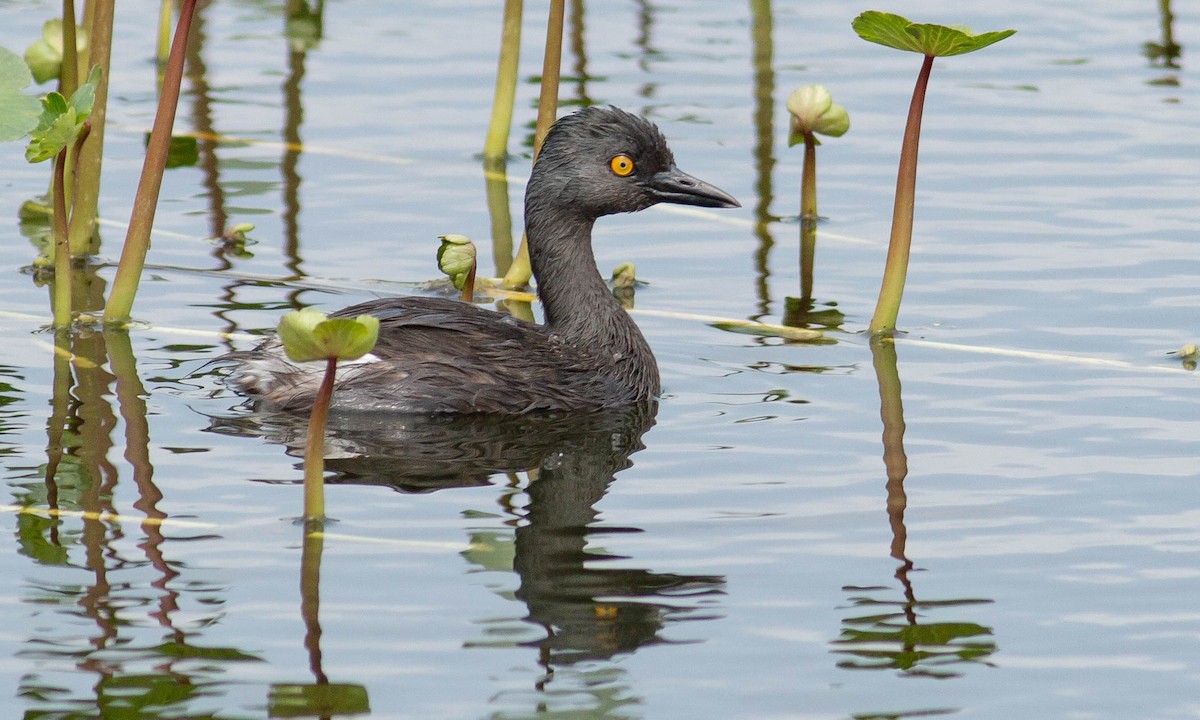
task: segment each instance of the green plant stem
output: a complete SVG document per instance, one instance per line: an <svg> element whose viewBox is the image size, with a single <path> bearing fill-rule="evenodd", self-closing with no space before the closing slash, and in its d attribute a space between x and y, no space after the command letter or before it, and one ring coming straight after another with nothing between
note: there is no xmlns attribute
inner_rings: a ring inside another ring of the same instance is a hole
<svg viewBox="0 0 1200 720"><path fill-rule="evenodd" d="M816 142L815 134L808 130L804 134L805 151L802 174L801 199L801 218L810 217L817 218Z"/></svg>
<svg viewBox="0 0 1200 720"><path fill-rule="evenodd" d="M123 323L129 320L138 285L150 243L150 236L168 152L179 96L188 36L197 0L184 0L175 34L159 100L158 108L149 141L122 254L104 315L105 323Z"/></svg>
<svg viewBox="0 0 1200 720"><path fill-rule="evenodd" d="M60 329L69 327L71 323L71 263L68 242L68 227L65 188L66 161L70 146L68 145L60 151L54 161L52 198L53 208L52 214L54 249L54 260L53 323L54 327Z"/></svg>
<svg viewBox="0 0 1200 720"><path fill-rule="evenodd" d="M534 159L539 154L546 135L556 119L558 95L560 80L562 46L565 11L565 0L551 0L547 29L546 44L540 88L539 103L534 145Z"/></svg>
<svg viewBox="0 0 1200 720"><path fill-rule="evenodd" d="M319 390L314 402L307 431L304 464L304 521L319 521L325 519L324 486L324 440L330 402L332 397L337 364L337 359L332 357L327 360L325 373Z"/></svg>
<svg viewBox="0 0 1200 720"><path fill-rule="evenodd" d="M491 119L484 150L485 163L492 163L504 159L507 153L507 144L511 128L518 76L523 0L505 0L502 33Z"/></svg>
<svg viewBox="0 0 1200 720"><path fill-rule="evenodd" d="M161 67L168 61L171 42L171 21L173 6L173 0L162 0L160 8L156 47L156 54L157 64Z"/></svg>
<svg viewBox="0 0 1200 720"><path fill-rule="evenodd" d="M68 234L71 253L76 256L88 253L96 230L105 130L105 122L112 39L114 0L89 0L87 7L91 21L88 25L89 33L89 67L101 67L101 72L89 121L91 128L87 142L80 145L76 156L72 197L72 208Z"/></svg>
<svg viewBox="0 0 1200 720"><path fill-rule="evenodd" d="M560 77L562 44L565 10L565 0L552 0L547 27L546 45L540 89L539 105L534 144L534 157L535 163L545 137L556 118L558 93ZM503 278L504 288L514 289L526 286L532 276L526 237L523 233L522 241L516 257Z"/></svg>
<svg viewBox="0 0 1200 720"><path fill-rule="evenodd" d="M800 232L801 300L804 310L808 310L812 295L816 240L817 218L816 167L816 140L813 132L804 132L805 151L802 174L801 197Z"/></svg>
<svg viewBox="0 0 1200 720"><path fill-rule="evenodd" d="M65 98L70 98L79 85L79 68L77 48L74 0L63 0L62 7L62 33L63 53L60 72L60 91Z"/></svg>
<svg viewBox="0 0 1200 720"><path fill-rule="evenodd" d="M923 105L934 56L926 55L915 86L905 129L898 171L892 227L883 280L875 312L868 330L873 334L889 334L894 332L905 283L911 245L919 142Z"/></svg>

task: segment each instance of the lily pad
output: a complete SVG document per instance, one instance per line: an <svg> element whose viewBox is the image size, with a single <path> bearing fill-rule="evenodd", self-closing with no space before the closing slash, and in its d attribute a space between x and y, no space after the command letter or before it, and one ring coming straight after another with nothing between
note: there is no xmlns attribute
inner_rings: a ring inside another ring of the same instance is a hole
<svg viewBox="0 0 1200 720"><path fill-rule="evenodd" d="M369 352L374 346L378 338L379 320L373 316L361 315L356 318L329 318L323 313L314 309L289 312L279 323L278 334L288 356L298 362L335 358L339 360L354 360Z"/></svg>
<svg viewBox="0 0 1200 720"><path fill-rule="evenodd" d="M1017 31L1012 29L974 34L969 27L958 25L918 24L898 15L876 11L865 11L852 21L852 26L856 33L865 40L897 49L919 53L928 56L940 57L964 54L978 50L1011 36Z"/></svg>

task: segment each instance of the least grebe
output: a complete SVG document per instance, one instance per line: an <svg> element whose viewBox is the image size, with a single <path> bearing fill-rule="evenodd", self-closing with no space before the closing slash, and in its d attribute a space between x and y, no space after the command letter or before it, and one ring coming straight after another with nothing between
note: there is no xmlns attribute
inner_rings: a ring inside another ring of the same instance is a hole
<svg viewBox="0 0 1200 720"><path fill-rule="evenodd" d="M336 411L372 411L418 413L519 413L618 407L651 400L661 391L656 359L639 329L612 294L597 269L591 243L592 226L599 216L642 210L660 202L718 208L739 207L739 203L728 194L678 169L663 135L651 122L616 108L591 107L559 119L550 130L532 170L525 197L525 225L531 263L546 321L542 326L466 303L429 297L407 297L373 300L338 311L335 316L375 315L381 322L377 347L361 360L340 365L331 408ZM303 409L311 407L325 363L294 363L286 358L278 341L272 338L252 351L229 354L228 359L240 363L229 380L241 392L277 409Z"/></svg>

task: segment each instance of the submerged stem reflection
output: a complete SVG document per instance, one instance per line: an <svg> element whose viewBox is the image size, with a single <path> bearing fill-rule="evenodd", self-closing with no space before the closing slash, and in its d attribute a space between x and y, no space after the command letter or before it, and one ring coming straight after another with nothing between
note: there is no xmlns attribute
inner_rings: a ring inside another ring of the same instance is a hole
<svg viewBox="0 0 1200 720"><path fill-rule="evenodd" d="M907 554L907 530L904 518L908 503L904 483L908 473L908 459L904 447L905 424L895 345L891 337L873 336L871 346L880 395L881 418L883 426L883 456L887 478L886 509L892 536L889 554L899 563L893 576L900 584L902 599L880 599L893 589L886 586L847 586L854 614L844 619L841 635L831 643L834 653L843 657L837 664L842 669L881 669L898 671L904 675L943 678L959 677L962 673L956 666L968 662L984 662L997 649L990 628L968 621L928 621L927 616L948 608L991 603L989 599L973 598L937 600L920 600L910 574L917 568Z"/></svg>

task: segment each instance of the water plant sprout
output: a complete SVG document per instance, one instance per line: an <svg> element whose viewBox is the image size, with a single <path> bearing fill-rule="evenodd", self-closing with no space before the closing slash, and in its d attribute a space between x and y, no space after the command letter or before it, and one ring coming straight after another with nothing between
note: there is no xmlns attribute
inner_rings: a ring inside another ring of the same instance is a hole
<svg viewBox="0 0 1200 720"><path fill-rule="evenodd" d="M803 142L805 149L802 176L800 212L801 232L801 301L806 309L812 298L813 272L815 255L817 214L816 171L816 146L820 144L816 134L839 137L848 131L850 123L849 115L843 107L834 103L828 90L822 85L808 85L797 89L789 96L786 106L792 117L789 138L789 147Z"/></svg>
<svg viewBox="0 0 1200 720"><path fill-rule="evenodd" d="M448 276L455 288L461 291L460 299L467 303L473 301L477 262L477 250L472 241L466 235L448 234L440 237L441 243L437 252L437 258L439 269Z"/></svg>
<svg viewBox="0 0 1200 720"><path fill-rule="evenodd" d="M369 315L361 315L355 318L330 318L324 313L310 308L291 312L281 318L278 328L278 336L289 358L297 362L325 361L326 367L322 383L313 404L306 439L304 465L304 519L307 523L324 521L324 437L338 361L357 360L374 348L378 338L379 319Z"/></svg>
<svg viewBox="0 0 1200 720"><path fill-rule="evenodd" d="M1002 40L1017 32L1012 29L974 34L966 27L914 23L901 16L877 11L866 11L852 21L852 27L859 36L865 40L896 49L924 54L924 61L915 85L904 134L899 165L892 226L884 275L876 308L868 329L873 334L890 334L894 332L904 287L911 245L919 136L925 94L934 58L970 53Z"/></svg>

